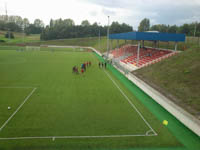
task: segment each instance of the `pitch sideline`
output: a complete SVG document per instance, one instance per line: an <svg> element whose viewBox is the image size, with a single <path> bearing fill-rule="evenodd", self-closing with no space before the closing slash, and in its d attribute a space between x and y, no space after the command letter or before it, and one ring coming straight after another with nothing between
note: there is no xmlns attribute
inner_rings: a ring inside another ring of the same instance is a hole
<svg viewBox="0 0 200 150"><path fill-rule="evenodd" d="M112 78L109 74L110 73L107 73L104 69L104 71L109 78L111 80L121 93L126 99L128 102L132 107L139 115L145 123L151 130L154 134L155 135L157 136L158 135L155 131L147 121L141 113L131 101L127 96L117 84ZM149 132L148 130L147 133Z"/></svg>

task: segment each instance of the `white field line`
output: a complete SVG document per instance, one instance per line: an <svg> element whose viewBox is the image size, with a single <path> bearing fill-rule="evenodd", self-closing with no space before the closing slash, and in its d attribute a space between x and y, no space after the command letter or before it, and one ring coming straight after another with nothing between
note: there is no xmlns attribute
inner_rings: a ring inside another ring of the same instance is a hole
<svg viewBox="0 0 200 150"><path fill-rule="evenodd" d="M14 88L12 89L17 88L32 88L32 89L36 87L16 87L18 86L14 87L11 87L7 86L9 87L6 86L4 87L0 87L0 89L5 88Z"/></svg>
<svg viewBox="0 0 200 150"><path fill-rule="evenodd" d="M44 136L38 137L16 137L4 138L0 138L0 140L18 140L33 139L74 139L89 138L114 138L129 137L143 137L147 136L151 137L152 136L157 136L153 134L150 135L146 134L143 135L142 133L141 135L139 134L137 135L111 135L95 136L46 136L42 137Z"/></svg>
<svg viewBox="0 0 200 150"><path fill-rule="evenodd" d="M153 131L151 127L150 129L152 130L147 131L146 134L124 135L110 135L94 136L43 136L27 137L14 137L4 138L0 138L0 140L24 140L41 139L52 139L54 141L56 139L77 139L94 138L115 138L132 137L148 137L157 136L157 135L154 130ZM31 92L26 98L24 101L12 115L4 124L0 129L0 133L1 131L5 126L19 110L30 97L35 91L38 88L34 88ZM17 87L0 87L1 88L19 88ZM18 87L21 88L33 88L31 87ZM148 134L152 131L155 134ZM112 78L111 80L113 81Z"/></svg>
<svg viewBox="0 0 200 150"><path fill-rule="evenodd" d="M5 120L5 122L0 128L0 133L3 129L8 123L15 115L21 108L25 103L31 96L35 91L37 88L34 88L31 92L25 99L21 104L16 110L8 119L6 122Z"/></svg>
<svg viewBox="0 0 200 150"><path fill-rule="evenodd" d="M132 107L132 108L136 110L136 111L145 123L153 132L155 135L158 135L146 120L140 112L136 107L126 95L117 84L108 73L104 70L104 71L110 79L119 90L121 93L126 99Z"/></svg>

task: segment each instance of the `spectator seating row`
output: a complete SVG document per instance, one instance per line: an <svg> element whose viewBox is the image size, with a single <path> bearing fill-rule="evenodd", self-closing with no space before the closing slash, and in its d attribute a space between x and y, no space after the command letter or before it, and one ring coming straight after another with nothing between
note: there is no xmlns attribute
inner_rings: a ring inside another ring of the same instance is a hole
<svg viewBox="0 0 200 150"><path fill-rule="evenodd" d="M174 53L176 52L165 50L161 50L153 48L140 48L140 50L138 66L137 65L137 46L126 45L118 49L113 50L112 53L114 58L119 58L117 57L123 56L129 54L126 58L125 58L120 61L126 64L128 63L138 67L142 67L150 64L155 63L162 60L163 59L167 58L177 53Z"/></svg>

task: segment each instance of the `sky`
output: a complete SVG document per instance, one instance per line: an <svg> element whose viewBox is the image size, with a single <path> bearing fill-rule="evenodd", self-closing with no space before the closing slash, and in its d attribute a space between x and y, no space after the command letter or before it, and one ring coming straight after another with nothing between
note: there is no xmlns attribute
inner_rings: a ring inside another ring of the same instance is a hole
<svg viewBox="0 0 200 150"><path fill-rule="evenodd" d="M0 15L5 14L5 2L7 5L8 15L18 15L24 18L28 18L31 23L38 18L44 21L45 25L49 24L50 19L56 19L60 18L65 19L69 18L73 19L76 25L87 19L91 24L96 22L102 25L108 25L108 16L110 16L110 22L117 21L120 23L126 23L134 27L133 29L137 30L139 24L142 19L146 18L150 19L150 25L158 24L181 25L185 23L191 23L196 21L200 22L200 0L0 0Z"/></svg>

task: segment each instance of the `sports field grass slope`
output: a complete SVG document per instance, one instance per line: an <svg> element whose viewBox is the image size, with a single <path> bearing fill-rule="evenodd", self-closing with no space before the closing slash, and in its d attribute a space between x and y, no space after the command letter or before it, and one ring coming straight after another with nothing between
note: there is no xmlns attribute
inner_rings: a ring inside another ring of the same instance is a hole
<svg viewBox="0 0 200 150"><path fill-rule="evenodd" d="M198 118L200 118L200 91L199 93L200 85L200 48L198 47L194 47L177 55L170 58L162 61L149 67L143 68L133 73L137 75L141 78L147 80L147 82L152 83L157 85L162 89L158 89L163 92L164 92L165 95L170 96L169 94L171 94L175 96L175 98L171 96L170 98L176 103L183 107L189 112L194 115Z"/></svg>
<svg viewBox="0 0 200 150"><path fill-rule="evenodd" d="M27 35L21 32L22 33L18 32L13 32L15 38L13 39L11 39L5 38L6 31L0 31L0 40L5 42L0 42L0 45L15 45L19 44L30 43L39 42L40 40L40 36L39 34L35 34Z"/></svg>
<svg viewBox="0 0 200 150"><path fill-rule="evenodd" d="M150 149L161 148L176 148L183 149L181 143L171 133L141 102L122 84L118 80L108 69L101 69L97 67L98 59L93 53L83 52L70 52L54 52L48 51L36 52L0 51L0 94L0 101L1 105L0 114L0 149L36 149L97 149L145 148ZM81 75L72 74L72 67L75 65L80 66L81 62L92 61L92 66L87 68L86 74ZM5 124L5 122L12 113L16 114ZM6 109L10 106L11 110ZM140 116L137 110L142 114Z"/></svg>

